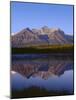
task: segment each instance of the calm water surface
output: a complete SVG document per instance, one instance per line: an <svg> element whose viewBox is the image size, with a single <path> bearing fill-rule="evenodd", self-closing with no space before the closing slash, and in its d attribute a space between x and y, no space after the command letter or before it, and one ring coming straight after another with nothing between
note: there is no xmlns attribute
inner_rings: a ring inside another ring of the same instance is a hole
<svg viewBox="0 0 76 100"><path fill-rule="evenodd" d="M16 58L16 56L13 57L11 71L11 86L14 91L16 90L19 91L25 89L29 89L31 87L37 87L41 89L44 89L48 91L67 91L69 95L73 93L73 60L71 59L66 59L66 57L61 57L55 58L49 57L45 55L47 57L41 57L39 56L35 58L37 59L32 58L30 59L29 57L25 56L23 58L22 54L20 57L19 54ZM19 58L21 59L17 59L17 57Z"/></svg>

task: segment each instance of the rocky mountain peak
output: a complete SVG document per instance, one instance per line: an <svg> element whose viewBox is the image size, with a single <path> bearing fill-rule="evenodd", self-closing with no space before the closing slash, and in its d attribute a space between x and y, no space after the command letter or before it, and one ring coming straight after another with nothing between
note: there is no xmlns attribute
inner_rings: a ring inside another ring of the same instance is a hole
<svg viewBox="0 0 76 100"><path fill-rule="evenodd" d="M63 32L65 31L63 31L59 28L49 28L46 26L43 27L39 29L35 29L25 28L16 34L11 37L12 41L12 42L15 46L19 45L17 46L23 46L21 45L25 46L28 45L26 46L31 45L43 45L48 44L48 41L50 45L59 44L70 44L68 43L72 44L73 42L73 36L69 36L68 34L68 36Z"/></svg>
<svg viewBox="0 0 76 100"><path fill-rule="evenodd" d="M46 26L44 26L40 29L42 29L43 33L49 33L50 29Z"/></svg>

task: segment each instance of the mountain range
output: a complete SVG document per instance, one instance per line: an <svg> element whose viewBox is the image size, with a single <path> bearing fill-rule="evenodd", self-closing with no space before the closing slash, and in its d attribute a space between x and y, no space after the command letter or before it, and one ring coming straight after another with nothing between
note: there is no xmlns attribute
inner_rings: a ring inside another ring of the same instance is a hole
<svg viewBox="0 0 76 100"><path fill-rule="evenodd" d="M43 27L39 29L34 29L26 28L22 30L14 35L11 36L12 47L26 47L38 45L40 46L41 45L55 45L59 44L57 45L69 44L73 44L73 36L65 34L64 31L60 30L62 29L56 28L49 28L46 26Z"/></svg>

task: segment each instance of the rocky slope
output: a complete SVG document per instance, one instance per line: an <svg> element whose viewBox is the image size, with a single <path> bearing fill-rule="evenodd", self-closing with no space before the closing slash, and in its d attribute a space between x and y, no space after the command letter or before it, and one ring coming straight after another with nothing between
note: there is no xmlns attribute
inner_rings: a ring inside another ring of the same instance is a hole
<svg viewBox="0 0 76 100"><path fill-rule="evenodd" d="M45 26L40 29L32 29L26 28L12 36L11 37L12 47L25 47L37 45L47 45L50 44L48 45L62 44L73 44L73 36L66 35L64 32L65 31L60 30L62 29L56 28L49 28L46 26Z"/></svg>

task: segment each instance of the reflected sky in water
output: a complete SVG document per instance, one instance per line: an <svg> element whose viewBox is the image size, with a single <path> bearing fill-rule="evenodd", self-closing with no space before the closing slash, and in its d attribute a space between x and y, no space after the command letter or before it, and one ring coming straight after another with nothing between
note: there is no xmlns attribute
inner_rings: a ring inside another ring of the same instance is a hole
<svg viewBox="0 0 76 100"><path fill-rule="evenodd" d="M72 93L73 91L73 60L69 59L65 59L61 58L57 59L47 58L40 58L36 59L21 59L17 60L15 59L14 61L14 58L12 62L11 75L11 83L12 89L17 90L28 89L28 88L33 86L41 88L41 89L44 88L49 91L60 91L65 90L69 92L67 93Z"/></svg>

